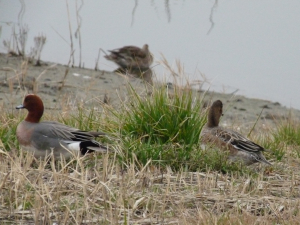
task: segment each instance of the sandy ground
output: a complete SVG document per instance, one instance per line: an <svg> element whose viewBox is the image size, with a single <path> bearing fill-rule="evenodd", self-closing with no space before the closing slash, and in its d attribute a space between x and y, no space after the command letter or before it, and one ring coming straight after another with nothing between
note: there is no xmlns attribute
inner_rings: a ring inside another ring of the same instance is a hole
<svg viewBox="0 0 300 225"><path fill-rule="evenodd" d="M87 101L92 99L103 100L105 93L109 96L113 105L117 104L120 98L125 99L126 85L129 81L136 88L143 86L142 80L111 72L101 71L97 71L89 69L74 68L70 68L66 66L47 62L42 63L42 66L35 66L22 60L20 57L9 57L4 54L0 54L0 92L1 104L14 103L19 104L26 93L35 93L41 96L43 100L48 107L53 107L57 101L57 98L60 98L64 95L72 96L74 102L77 101Z"/></svg>
<svg viewBox="0 0 300 225"><path fill-rule="evenodd" d="M66 99L67 104L76 104L83 101L85 104L100 103L104 101L105 95L109 97L109 103L116 108L120 105L120 101L124 101L128 100L127 89L129 83L136 89L139 94L146 94L151 91L150 86L140 79L133 76L127 76L112 72L102 71L97 71L89 69L75 68L70 68L64 65L56 64L48 62L43 62L41 66L35 66L22 60L20 57L11 57L6 54L0 54L0 107L4 110L15 110L15 106L21 104L23 98L26 93L37 93L43 100L47 110L54 109L59 111L62 107L61 99ZM208 102L218 99L222 100L224 104L224 116L222 120L223 125L240 129L245 129L245 132L249 131L259 116L256 130L264 132L265 129L269 129L273 125L287 118L292 114L294 119L300 120L300 111L284 107L277 103L259 99L252 99L237 95L207 92L205 98ZM203 94L206 90L195 90L195 94ZM154 85L166 85L160 83L154 82Z"/></svg>

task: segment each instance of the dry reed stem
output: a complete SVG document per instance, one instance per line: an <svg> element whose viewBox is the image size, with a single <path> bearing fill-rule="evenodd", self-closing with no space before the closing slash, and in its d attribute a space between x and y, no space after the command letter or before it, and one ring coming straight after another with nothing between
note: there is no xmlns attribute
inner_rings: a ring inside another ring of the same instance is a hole
<svg viewBox="0 0 300 225"><path fill-rule="evenodd" d="M68 0L66 0L67 11L68 19L69 28L70 40L71 44L70 42L70 56L68 65L70 66L70 62L72 67L73 67L75 62L74 55L75 50L74 49L73 39L72 32L72 28L71 24L70 13L69 9Z"/></svg>
<svg viewBox="0 0 300 225"><path fill-rule="evenodd" d="M179 75L172 67L167 60L163 54L161 54L162 58L162 59L159 63L164 66L165 66L167 70L171 72L171 74L174 78L175 79L177 77L179 77Z"/></svg>
<svg viewBox="0 0 300 225"><path fill-rule="evenodd" d="M76 14L77 24L77 28L75 34L76 39L78 34L79 53L79 68L83 67L82 62L82 50L81 37L81 33L80 31L82 19L80 15L79 14L80 11L84 4L83 0L81 0L81 4L78 9L77 2L77 1L75 2L76 6Z"/></svg>
<svg viewBox="0 0 300 225"><path fill-rule="evenodd" d="M94 67L95 71L97 71L99 70L99 62L100 56L101 48L99 48L98 53L97 59L95 61L95 69Z"/></svg>
<svg viewBox="0 0 300 225"><path fill-rule="evenodd" d="M65 73L62 81L61 82L61 87L60 85L59 90L62 90L65 85L66 79L69 72L69 68L68 67L65 71Z"/></svg>

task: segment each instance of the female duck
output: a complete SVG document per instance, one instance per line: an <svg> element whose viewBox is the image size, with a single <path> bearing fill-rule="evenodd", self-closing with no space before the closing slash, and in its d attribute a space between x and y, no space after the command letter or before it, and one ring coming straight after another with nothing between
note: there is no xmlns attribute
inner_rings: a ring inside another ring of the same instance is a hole
<svg viewBox="0 0 300 225"><path fill-rule="evenodd" d="M127 46L117 49L113 50L109 50L110 54L105 56L104 57L109 60L115 62L122 69L136 70L137 69L142 70L149 69L149 68L153 62L153 57L149 50L149 48L148 44L146 44L141 48L134 46Z"/></svg>
<svg viewBox="0 0 300 225"><path fill-rule="evenodd" d="M247 138L236 132L219 126L220 117L222 116L222 111L223 105L221 101L217 99L212 105L209 110L208 115L208 120L202 130L200 134L201 142L206 145L213 145L223 150L229 150L229 160L234 161L242 161L246 165L250 165L257 162L262 162L271 165L265 158L262 153L265 149L259 145L253 142Z"/></svg>

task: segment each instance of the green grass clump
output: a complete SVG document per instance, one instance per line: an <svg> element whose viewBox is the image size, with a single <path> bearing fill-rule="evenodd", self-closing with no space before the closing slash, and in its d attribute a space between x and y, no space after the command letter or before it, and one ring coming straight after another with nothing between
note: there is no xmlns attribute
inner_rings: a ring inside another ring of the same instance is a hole
<svg viewBox="0 0 300 225"><path fill-rule="evenodd" d="M288 121L288 122L280 124L277 129L275 133L274 131L273 137L274 135L274 140L277 142L283 142L288 145L296 145L300 146L300 124L296 122L290 121Z"/></svg>
<svg viewBox="0 0 300 225"><path fill-rule="evenodd" d="M153 143L160 143L162 144L172 142L170 143L194 144L198 143L201 129L206 119L202 113L201 115L201 101L198 99L193 99L192 90L175 90L175 94L170 98L167 92L167 88L161 88L153 91L152 96L148 97L142 98L132 89L131 91L132 95L132 99L125 112L124 115L122 130L124 134L129 134L142 139L147 143L149 139Z"/></svg>
<svg viewBox="0 0 300 225"><path fill-rule="evenodd" d="M206 120L206 115L201 110L201 100L193 95L193 90L181 90L175 89L171 98L166 87L154 89L151 96L141 97L132 89L130 89L131 96L131 100L118 115L120 120L122 137L127 137L123 143L125 149L128 149L128 153L134 153L140 161L144 164L151 158L153 162L166 163L171 164L176 168L190 161L194 156L193 146L199 143L199 136L202 128Z"/></svg>
<svg viewBox="0 0 300 225"><path fill-rule="evenodd" d="M278 161L282 161L282 160L286 153L286 147L283 142L279 139L275 139L273 135L271 134L260 136L257 141L260 145L266 149L266 150L263 154L266 156L267 160L270 159L274 159L274 158ZM276 130L275 132L277 132Z"/></svg>
<svg viewBox="0 0 300 225"><path fill-rule="evenodd" d="M1 128L0 131L0 139L1 147L6 150L8 151L12 149L13 148L17 148L18 146L18 144L16 136L16 132L17 126L22 119L20 116L15 116L17 115L8 112L4 112L1 118L0 123Z"/></svg>
<svg viewBox="0 0 300 225"><path fill-rule="evenodd" d="M278 161L282 161L287 155L287 154L295 156L300 158L300 126L299 122L296 122L289 119L278 124L274 131L272 131L268 134L265 134L259 138L258 143L268 150L264 153L269 157L266 158L274 158Z"/></svg>
<svg viewBox="0 0 300 225"><path fill-rule="evenodd" d="M273 134L275 144L276 143L281 143L281 146L284 146L285 149L287 149L291 150L292 154L298 158L300 158L300 123L298 122L292 121L290 118L289 120L279 125L276 130Z"/></svg>

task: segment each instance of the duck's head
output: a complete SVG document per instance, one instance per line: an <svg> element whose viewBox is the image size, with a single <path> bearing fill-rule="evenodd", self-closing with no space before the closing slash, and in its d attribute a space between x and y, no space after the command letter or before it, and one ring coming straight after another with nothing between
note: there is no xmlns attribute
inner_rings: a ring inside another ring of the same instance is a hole
<svg viewBox="0 0 300 225"><path fill-rule="evenodd" d="M214 127L219 125L220 118L223 114L223 105L222 101L218 100L216 100L211 106L208 113L208 124L207 122L208 127Z"/></svg>
<svg viewBox="0 0 300 225"><path fill-rule="evenodd" d="M36 95L32 94L28 94L24 99L23 104L16 107L16 109L22 109L24 108L28 110L28 114L26 118L25 117L25 121L36 123L38 123L40 120L43 114L44 110L44 106L42 101L40 97Z"/></svg>

